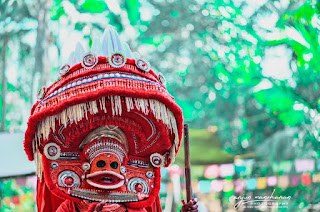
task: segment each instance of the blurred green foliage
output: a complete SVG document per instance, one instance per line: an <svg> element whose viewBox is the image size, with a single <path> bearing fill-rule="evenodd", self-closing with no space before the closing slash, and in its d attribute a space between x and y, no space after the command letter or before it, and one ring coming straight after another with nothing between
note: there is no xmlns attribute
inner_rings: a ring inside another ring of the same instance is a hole
<svg viewBox="0 0 320 212"><path fill-rule="evenodd" d="M83 36L83 41L91 44L92 38L101 36L106 25L111 24L127 39L130 46L151 62L154 70L163 72L168 80L168 88L183 109L185 120L194 128L218 127L217 134L220 145L228 152L234 155L257 151L269 137L277 133L285 132L287 128L297 128L296 132L290 136L295 153L290 155L282 155L280 159L292 159L292 157L318 157L317 149L320 140L318 131L319 125L320 94L319 83L319 3L313 0L301 1L268 1L252 3L244 1L174 1L163 1L159 0L143 1L136 0L111 2L106 1L78 0L68 1L54 0L47 9L45 4L21 1L12 2L4 0L1 4L1 41L8 40L8 44L1 47L8 49L5 56L7 84L5 130L11 131L25 129L29 109L35 100L36 91L41 85L46 84L56 77L57 67L67 58L61 58L65 36L63 33L74 31ZM37 12L42 7L49 10L47 27L42 34L44 41L38 41L39 33L39 16ZM41 60L47 70L37 70L38 64L32 49L43 48L44 55ZM56 60L48 60L49 54L55 56ZM25 110L20 110L26 104ZM277 140L278 145L283 141ZM47 1L39 0L40 3Z"/></svg>
<svg viewBox="0 0 320 212"><path fill-rule="evenodd" d="M20 212L30 212L35 211L35 199L36 197L35 188L33 187L29 184L20 185L19 186L18 181L27 181L27 177L22 177L24 178L8 179L1 179L0 182L0 211L3 212L15 211Z"/></svg>
<svg viewBox="0 0 320 212"><path fill-rule="evenodd" d="M190 143L190 154L191 164L204 165L215 163L233 163L233 155L229 154L221 149L221 147L218 142L217 137L213 133L203 129L190 129L189 135ZM184 164L184 146L182 142L180 150L176 159L176 164L183 166ZM206 154L199 154L204 153Z"/></svg>
<svg viewBox="0 0 320 212"><path fill-rule="evenodd" d="M71 34L90 44L93 37L100 37L107 24L115 26L122 37L126 38L131 48L150 61L155 71L164 73L168 82L168 88L184 111L185 120L193 128L207 128L212 125L217 130L211 133L204 130L191 130L191 152L193 161L198 163L223 162L231 160L232 155L254 152L258 160L271 161L288 160L296 158L319 158L320 98L320 36L320 3L315 0L300 0L280 1L273 0L257 1L231 0L216 1L138 0L101 1L85 0L60 1L62 0L14 1L5 0L0 2L0 43L2 79L1 90L6 90L0 101L3 112L0 120L5 121L4 131L25 131L29 111L36 98L36 92L41 86L53 81L58 76L57 67L67 60L63 56L64 39ZM39 11L48 11L44 15L49 16L45 25L41 25ZM34 56L38 49L43 51L41 58ZM182 163L182 150L176 162ZM44 68L39 70L38 64L43 64ZM309 204L304 202L303 208Z"/></svg>

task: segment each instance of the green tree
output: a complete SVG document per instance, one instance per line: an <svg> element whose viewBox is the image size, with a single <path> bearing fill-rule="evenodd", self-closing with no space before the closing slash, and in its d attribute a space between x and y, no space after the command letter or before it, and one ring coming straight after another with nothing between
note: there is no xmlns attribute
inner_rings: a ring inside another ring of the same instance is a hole
<svg viewBox="0 0 320 212"><path fill-rule="evenodd" d="M21 39L29 33L35 28L33 27L34 19L29 8L30 5L23 1L11 1L5 0L0 2L0 25L1 29L0 36L1 43L0 47L1 51L1 120L0 131L5 131L11 129L17 129L21 126L23 115L19 111L21 105L18 105L10 100L17 97L22 99L23 101L27 101L30 89L28 85L28 78L26 72L23 71L27 69L26 58L30 59L29 55L32 48L30 44ZM9 81L7 76L12 74L7 72L14 68L18 68L22 71L18 74L16 79ZM19 62L20 67L15 67L17 59ZM26 77L23 76L25 73ZM12 124L12 126L8 125Z"/></svg>

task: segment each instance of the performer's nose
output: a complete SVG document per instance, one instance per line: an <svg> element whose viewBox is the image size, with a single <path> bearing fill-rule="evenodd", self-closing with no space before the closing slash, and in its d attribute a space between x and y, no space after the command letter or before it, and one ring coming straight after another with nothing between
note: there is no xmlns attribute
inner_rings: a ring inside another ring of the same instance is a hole
<svg viewBox="0 0 320 212"><path fill-rule="evenodd" d="M106 166L106 162L102 160L99 160L97 163L97 167L101 168Z"/></svg>
<svg viewBox="0 0 320 212"><path fill-rule="evenodd" d="M108 153L103 153L98 156L92 161L91 162L90 173L93 173L97 171L111 171L115 172L120 173L120 168L121 164L118 157L114 154Z"/></svg>

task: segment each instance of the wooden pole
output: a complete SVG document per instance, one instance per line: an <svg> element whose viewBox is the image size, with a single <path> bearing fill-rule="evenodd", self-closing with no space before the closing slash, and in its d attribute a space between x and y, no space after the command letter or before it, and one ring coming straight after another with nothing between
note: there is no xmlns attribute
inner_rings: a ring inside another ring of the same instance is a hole
<svg viewBox="0 0 320 212"><path fill-rule="evenodd" d="M187 202L189 202L192 198L192 194L191 177L191 168L190 159L189 142L189 126L188 124L184 124L184 146L185 164L185 170L186 186L186 190Z"/></svg>

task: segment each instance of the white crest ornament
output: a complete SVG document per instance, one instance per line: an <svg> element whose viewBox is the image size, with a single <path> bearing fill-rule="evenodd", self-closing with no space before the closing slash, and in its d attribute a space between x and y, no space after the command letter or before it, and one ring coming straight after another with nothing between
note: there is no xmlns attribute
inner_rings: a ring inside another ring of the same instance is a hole
<svg viewBox="0 0 320 212"><path fill-rule="evenodd" d="M162 167L164 164L165 159L164 158L161 154L157 153L154 153L150 155L150 161L153 166L159 168L157 167Z"/></svg>
<svg viewBox="0 0 320 212"><path fill-rule="evenodd" d="M126 61L126 57L121 53L120 52L116 52L112 54L108 58L109 63L112 67L119 68L125 65Z"/></svg>
<svg viewBox="0 0 320 212"><path fill-rule="evenodd" d="M150 63L148 61L141 59L137 59L135 62L136 66L141 70L145 72L149 72L151 68Z"/></svg>
<svg viewBox="0 0 320 212"><path fill-rule="evenodd" d="M64 76L65 75L69 72L70 68L70 65L67 64L63 66L59 69L59 72L60 76Z"/></svg>
<svg viewBox="0 0 320 212"><path fill-rule="evenodd" d="M46 88L45 87L41 87L37 95L38 100L42 100L44 97L46 93Z"/></svg>
<svg viewBox="0 0 320 212"><path fill-rule="evenodd" d="M82 67L86 68L87 69L92 69L98 62L98 58L94 55L90 53L91 54L87 54L86 57L85 55L81 63Z"/></svg>

